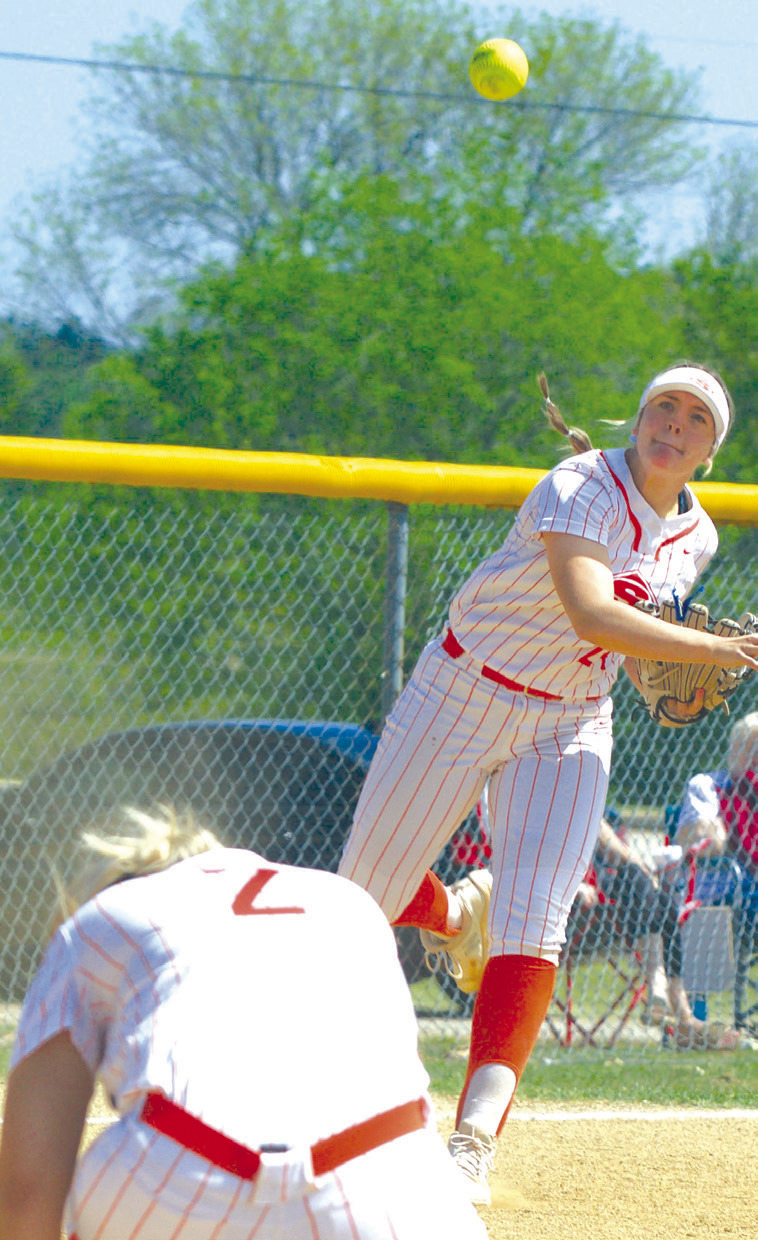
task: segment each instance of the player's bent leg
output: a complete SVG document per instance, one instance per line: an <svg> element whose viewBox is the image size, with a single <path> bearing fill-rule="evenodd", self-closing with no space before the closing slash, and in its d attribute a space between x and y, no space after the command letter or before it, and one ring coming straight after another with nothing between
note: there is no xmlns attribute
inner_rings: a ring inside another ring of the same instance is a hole
<svg viewBox="0 0 758 1240"><path fill-rule="evenodd" d="M451 891L432 870L427 870L417 891L407 906L393 921L392 925L399 926L423 927L447 939L458 933L461 927L461 918L458 905ZM457 911L457 921L454 919Z"/></svg>
<svg viewBox="0 0 758 1240"><path fill-rule="evenodd" d="M479 715L486 716L487 694L477 701L462 733L461 724L464 706L471 707L471 685L451 661L432 652L426 656L387 722L359 798L351 830L338 871L368 890L393 922L413 899L425 875L452 835L475 806L489 775L479 761L479 751L469 756L467 746L476 730Z"/></svg>

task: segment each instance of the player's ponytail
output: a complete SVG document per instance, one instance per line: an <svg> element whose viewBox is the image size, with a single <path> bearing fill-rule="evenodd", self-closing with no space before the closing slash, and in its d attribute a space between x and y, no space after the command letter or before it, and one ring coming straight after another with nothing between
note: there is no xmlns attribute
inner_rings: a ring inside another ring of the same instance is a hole
<svg viewBox="0 0 758 1240"><path fill-rule="evenodd" d="M219 847L219 842L210 830L199 825L189 811L179 814L171 806L160 806L157 814L148 814L132 807L121 807L112 831L102 835L84 831L80 838L83 856L77 856L76 876L67 884L62 883L59 875L54 875L58 896L58 908L52 929L56 928L94 895L117 882L158 872L185 858Z"/></svg>
<svg viewBox="0 0 758 1240"><path fill-rule="evenodd" d="M538 375L538 382L545 402L544 411L553 428L568 440L572 450L575 454L586 452L592 449L592 444L589 435L579 428L568 426L558 408L550 398L547 379L544 372Z"/></svg>

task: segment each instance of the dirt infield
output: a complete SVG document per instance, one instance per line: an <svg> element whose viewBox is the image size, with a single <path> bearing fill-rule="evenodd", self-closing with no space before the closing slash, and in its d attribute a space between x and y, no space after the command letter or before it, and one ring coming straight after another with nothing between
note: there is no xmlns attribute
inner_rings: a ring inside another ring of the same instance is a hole
<svg viewBox="0 0 758 1240"><path fill-rule="evenodd" d="M619 1112L600 1106L590 1111L576 1108L531 1111L526 1107L515 1109L499 1142L493 1179L493 1208L481 1211L491 1240L653 1240L756 1240L758 1236L758 1112L712 1112L655 1110ZM440 1129L446 1138L453 1126L454 1099L436 1098Z"/></svg>

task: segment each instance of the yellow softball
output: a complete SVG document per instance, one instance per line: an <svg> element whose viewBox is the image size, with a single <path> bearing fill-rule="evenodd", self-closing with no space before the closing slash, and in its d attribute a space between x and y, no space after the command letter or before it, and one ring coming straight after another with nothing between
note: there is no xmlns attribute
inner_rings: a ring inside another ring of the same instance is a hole
<svg viewBox="0 0 758 1240"><path fill-rule="evenodd" d="M523 88L527 80L529 69L527 57L519 45L511 40L503 38L494 38L482 43L474 52L469 65L469 74L474 87L481 96L493 101L501 101L511 98Z"/></svg>

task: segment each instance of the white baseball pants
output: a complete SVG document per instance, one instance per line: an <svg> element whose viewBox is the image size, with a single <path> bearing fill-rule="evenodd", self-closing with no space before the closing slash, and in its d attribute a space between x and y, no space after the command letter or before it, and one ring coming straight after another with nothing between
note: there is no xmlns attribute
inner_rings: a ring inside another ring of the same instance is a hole
<svg viewBox="0 0 758 1240"><path fill-rule="evenodd" d="M388 720L365 782L339 870L368 890L392 921L406 908L432 864L488 786L493 852L493 890L490 914L492 954L528 954L557 962L573 897L592 857L606 798L612 746L611 699L578 703L550 701L514 692L481 677L478 664L466 655L453 660L442 649L439 637L428 645Z"/></svg>
<svg viewBox="0 0 758 1240"><path fill-rule="evenodd" d="M440 1136L430 1127L403 1135L315 1179L307 1159L294 1152L265 1154L259 1172L252 1183L222 1170L130 1116L106 1129L79 1159L68 1204L68 1230L80 1240L486 1240L486 1230L466 1195Z"/></svg>

